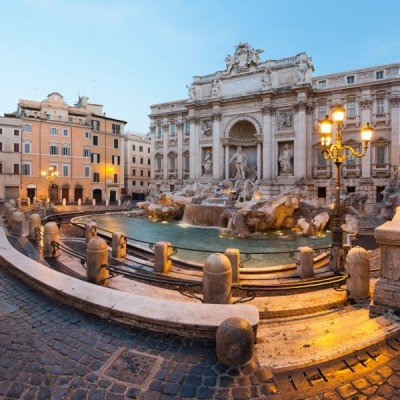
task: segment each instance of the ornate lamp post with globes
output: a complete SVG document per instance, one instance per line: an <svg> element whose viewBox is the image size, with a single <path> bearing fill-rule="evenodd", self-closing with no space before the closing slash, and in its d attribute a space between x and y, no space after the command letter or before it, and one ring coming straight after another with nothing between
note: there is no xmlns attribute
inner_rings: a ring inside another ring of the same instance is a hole
<svg viewBox="0 0 400 400"><path fill-rule="evenodd" d="M54 181L58 176L58 172L56 168L54 166L50 166L48 170L48 172L44 170L40 173L42 177L47 179L50 183L50 203L51 203L53 199L51 198L52 196L52 190L51 190L53 186L52 186Z"/></svg>
<svg viewBox="0 0 400 400"><path fill-rule="evenodd" d="M349 145L342 145L342 124L345 118L345 110L343 106L339 105L333 107L331 112L332 120L327 114L320 122L320 133L322 148L322 152L326 160L332 160L336 167L335 202L332 233L332 247L331 252L333 264L331 268L336 272L342 269L343 244L342 219L340 208L341 176L341 164L348 158L352 156L359 158L363 157L366 153L372 136L373 130L367 122L361 129L362 144L363 148L361 154ZM335 143L331 144L332 140L332 133L334 125L336 125Z"/></svg>

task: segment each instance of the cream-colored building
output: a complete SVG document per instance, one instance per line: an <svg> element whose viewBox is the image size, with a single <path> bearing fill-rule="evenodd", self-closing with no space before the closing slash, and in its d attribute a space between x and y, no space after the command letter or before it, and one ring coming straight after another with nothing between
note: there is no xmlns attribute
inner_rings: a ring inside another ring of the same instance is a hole
<svg viewBox="0 0 400 400"><path fill-rule="evenodd" d="M266 194L276 194L301 182L309 191L329 200L334 189L334 180L331 163L326 161L321 154L318 121L337 103L343 104L347 111L347 117L344 123L343 142L361 150L361 139L359 131L363 124L369 121L375 130L370 148L362 159L349 158L343 166L343 188L349 192L360 191L367 193L369 206L380 200L383 188L396 177L399 165L400 115L400 84L399 63L319 76L315 76L311 58L305 52L283 59L261 61L262 50L252 48L246 43L240 43L233 54L226 56L226 69L204 76L195 76L189 88L189 99L152 105L150 117L155 161L153 172L155 183L165 190L180 187L197 179L203 182L217 182L223 179L235 179L236 175L234 158L240 146L246 159L246 177L260 182L261 189Z"/></svg>
<svg viewBox="0 0 400 400"><path fill-rule="evenodd" d="M19 196L19 191L21 183L21 142L22 120L12 115L5 115L4 117L0 117L0 201L6 201L12 199L16 200Z"/></svg>
<svg viewBox="0 0 400 400"><path fill-rule="evenodd" d="M21 164L22 180L20 195L22 199L37 197L42 200L60 201L65 198L67 202L77 202L79 198L84 202L94 199L98 202L103 201L108 198L113 203L120 198L124 182L124 168L123 135L126 122L105 116L102 105L88 103L87 97L80 97L78 102L73 106L68 105L63 99L61 94L53 92L44 101L19 100L17 115L22 119L22 160ZM49 180L49 167L56 169L58 175L53 181Z"/></svg>
<svg viewBox="0 0 400 400"><path fill-rule="evenodd" d="M148 191L151 178L151 165L153 157L151 153L151 143L150 138L144 135L132 132L127 132L124 137L125 149L125 193L134 199L143 199Z"/></svg>

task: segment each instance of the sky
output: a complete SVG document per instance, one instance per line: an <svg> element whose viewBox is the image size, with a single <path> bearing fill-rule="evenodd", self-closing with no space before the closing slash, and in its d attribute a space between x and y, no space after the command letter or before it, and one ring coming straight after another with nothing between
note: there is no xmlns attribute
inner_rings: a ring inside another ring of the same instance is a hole
<svg viewBox="0 0 400 400"><path fill-rule="evenodd" d="M146 133L149 127L149 105L187 98L187 86L195 75L206 75L225 68L224 57L234 52L234 46L241 42L248 42L252 47L264 49L261 60L289 57L304 51L312 58L315 70L314 76L395 62L400 62L400 37L398 21L400 10L400 0L331 0L149 0L145 1L121 0L0 0L1 12L0 35L0 114L15 111L19 99L44 100L49 93L56 91L62 94L66 102L71 105L77 101L78 95L88 96L90 102L103 104L107 116L129 121L126 129Z"/></svg>

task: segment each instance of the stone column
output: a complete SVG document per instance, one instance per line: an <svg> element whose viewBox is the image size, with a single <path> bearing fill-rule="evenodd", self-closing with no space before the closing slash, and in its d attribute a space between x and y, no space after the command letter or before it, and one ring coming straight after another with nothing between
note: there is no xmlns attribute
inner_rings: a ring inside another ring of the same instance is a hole
<svg viewBox="0 0 400 400"><path fill-rule="evenodd" d="M213 164L213 178L219 179L221 174L221 161L219 157L221 150L221 113L217 112L214 112L213 115L212 139L212 146L213 150L212 154Z"/></svg>
<svg viewBox="0 0 400 400"><path fill-rule="evenodd" d="M373 303L370 308L372 315L383 314L390 310L400 311L400 265L399 261L400 257L400 207L397 207L395 215L392 221L387 222L375 229L375 237L377 242L381 248L381 265L380 276L376 284L373 299Z"/></svg>
<svg viewBox="0 0 400 400"><path fill-rule="evenodd" d="M189 154L189 166L190 172L189 170L189 175L191 179L195 179L196 178L197 170L197 155L199 148L198 150L197 130L198 118L192 117L190 120L190 131Z"/></svg>
<svg viewBox="0 0 400 400"><path fill-rule="evenodd" d="M201 147L199 143L199 139L201 136L201 124L198 122L196 126L196 149L195 153L196 157L195 161L196 163L196 179L200 178L202 175L202 168L201 164L202 160L202 156Z"/></svg>
<svg viewBox="0 0 400 400"><path fill-rule="evenodd" d="M169 125L168 123L164 123L163 125L162 123L163 135L163 179L166 180L168 179L168 148L169 134L168 127L169 129Z"/></svg>
<svg viewBox="0 0 400 400"><path fill-rule="evenodd" d="M178 122L180 123L177 123L177 152L177 178L181 180L183 176L183 122Z"/></svg>
<svg viewBox="0 0 400 400"><path fill-rule="evenodd" d="M229 179L229 150L229 145L225 145L225 179Z"/></svg>
<svg viewBox="0 0 400 400"><path fill-rule="evenodd" d="M391 142L390 161L391 165L398 168L399 164L399 156L400 134L400 96L395 96L390 98L391 112L390 121L391 119Z"/></svg>
<svg viewBox="0 0 400 400"><path fill-rule="evenodd" d="M295 148L296 150L295 159L297 162L297 167L295 163L295 176L299 178L307 176L307 133L306 112L307 106L305 102L301 101L302 102L297 103L296 110L297 108L297 121L296 144Z"/></svg>
<svg viewBox="0 0 400 400"><path fill-rule="evenodd" d="M272 165L273 161L272 150L272 137L271 116L274 110L271 106L266 106L262 109L263 115L263 171L262 178L266 180L272 180Z"/></svg>
<svg viewBox="0 0 400 400"><path fill-rule="evenodd" d="M368 122L371 122L371 114L372 100L368 98L360 100L361 116L361 126ZM364 157L361 158L361 178L370 178L371 176L371 144L370 144L366 153Z"/></svg>
<svg viewBox="0 0 400 400"><path fill-rule="evenodd" d="M260 181L262 176L262 168L261 151L262 153L261 146L261 142L257 142L257 180Z"/></svg>

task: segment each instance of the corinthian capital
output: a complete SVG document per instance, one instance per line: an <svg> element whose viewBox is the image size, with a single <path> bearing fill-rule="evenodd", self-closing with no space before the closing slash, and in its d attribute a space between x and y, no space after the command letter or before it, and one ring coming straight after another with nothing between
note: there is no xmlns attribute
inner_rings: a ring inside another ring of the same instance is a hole
<svg viewBox="0 0 400 400"><path fill-rule="evenodd" d="M275 113L276 111L274 107L273 109L273 107L269 105L266 105L261 108L261 112L265 115L271 115Z"/></svg>

